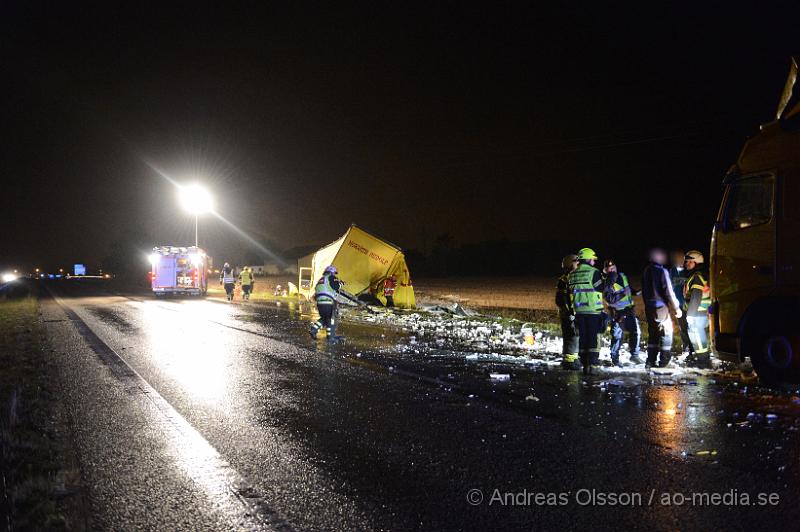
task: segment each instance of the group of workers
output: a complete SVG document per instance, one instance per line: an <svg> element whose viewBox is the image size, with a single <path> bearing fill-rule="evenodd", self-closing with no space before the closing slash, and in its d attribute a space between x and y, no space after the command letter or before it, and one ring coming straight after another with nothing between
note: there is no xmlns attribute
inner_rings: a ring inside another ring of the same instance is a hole
<svg viewBox="0 0 800 532"><path fill-rule="evenodd" d="M234 269L227 261L220 271L220 284L224 287L228 301L233 301L237 279ZM255 278L251 267L244 267L238 276L238 281L242 289L242 300L249 300L255 284Z"/></svg>
<svg viewBox="0 0 800 532"><path fill-rule="evenodd" d="M601 338L610 327L611 335L611 360L613 365L621 366L620 351L625 333L629 334L630 364L641 364L640 351L641 330L635 308L634 296L643 295L648 332L646 367L666 367L671 361L673 345L673 318L678 322L684 350L690 352L686 360L688 365L703 368L711 367L708 339L708 309L710 305L710 292L703 253L695 250L681 254L682 264L673 259L672 269L667 266L667 253L659 248L650 251L649 262L642 275L642 290L633 289L627 276L619 270L614 260L605 260L602 271L596 267L598 256L591 248L583 248L575 255L568 255L562 259L562 274L557 284L556 301L559 311L563 340L563 368L576 370L583 369L584 374L591 374L593 366L598 366Z"/></svg>

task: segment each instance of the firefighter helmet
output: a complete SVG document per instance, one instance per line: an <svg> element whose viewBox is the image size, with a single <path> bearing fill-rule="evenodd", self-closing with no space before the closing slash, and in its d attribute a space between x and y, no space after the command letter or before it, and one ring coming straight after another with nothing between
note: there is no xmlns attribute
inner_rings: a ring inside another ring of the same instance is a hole
<svg viewBox="0 0 800 532"><path fill-rule="evenodd" d="M574 254L570 254L563 257L562 262L562 267L563 269L567 269L574 268L574 266L577 261L577 256Z"/></svg>
<svg viewBox="0 0 800 532"><path fill-rule="evenodd" d="M336 267L332 265L326 267L324 271L325 274L331 274L335 275L338 274L338 271Z"/></svg>
<svg viewBox="0 0 800 532"><path fill-rule="evenodd" d="M578 251L577 256L577 260L597 260L598 258L594 250L590 248L583 248Z"/></svg>
<svg viewBox="0 0 800 532"><path fill-rule="evenodd" d="M685 254L684 261L692 261L698 264L704 264L704 255L699 251L695 250L691 250Z"/></svg>

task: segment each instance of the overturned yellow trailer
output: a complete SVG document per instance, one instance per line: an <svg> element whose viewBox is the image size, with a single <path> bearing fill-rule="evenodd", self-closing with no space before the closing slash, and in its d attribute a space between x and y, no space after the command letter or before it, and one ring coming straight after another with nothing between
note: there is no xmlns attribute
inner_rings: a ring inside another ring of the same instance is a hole
<svg viewBox="0 0 800 532"><path fill-rule="evenodd" d="M367 232L353 224L344 235L332 243L298 260L298 291L309 300L313 294L316 283L327 266L334 265L339 272L338 277L345 282L345 290L356 296L368 293L374 296L385 305L386 301L383 294L383 282L393 274L397 282L393 298L395 307L404 308L414 308L416 304L414 292L405 258L400 248Z"/></svg>

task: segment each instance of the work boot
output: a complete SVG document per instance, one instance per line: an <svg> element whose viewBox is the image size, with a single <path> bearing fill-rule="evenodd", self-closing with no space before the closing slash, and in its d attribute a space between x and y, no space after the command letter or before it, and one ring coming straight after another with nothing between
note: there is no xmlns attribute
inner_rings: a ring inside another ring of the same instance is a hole
<svg viewBox="0 0 800 532"><path fill-rule="evenodd" d="M618 367L622 367L622 365L619 358L619 355L617 355L611 357L611 366Z"/></svg>
<svg viewBox="0 0 800 532"><path fill-rule="evenodd" d="M698 354L693 353L687 357L685 361L687 367L702 369L711 369L711 364L710 357L708 353Z"/></svg>
<svg viewBox="0 0 800 532"><path fill-rule="evenodd" d="M561 363L561 368L565 370L572 371L576 371L581 369L581 364L579 360L574 360L570 361L563 359Z"/></svg>
<svg viewBox="0 0 800 532"><path fill-rule="evenodd" d="M642 364L644 361L636 354L634 354L630 356L629 361L631 364L638 365Z"/></svg>

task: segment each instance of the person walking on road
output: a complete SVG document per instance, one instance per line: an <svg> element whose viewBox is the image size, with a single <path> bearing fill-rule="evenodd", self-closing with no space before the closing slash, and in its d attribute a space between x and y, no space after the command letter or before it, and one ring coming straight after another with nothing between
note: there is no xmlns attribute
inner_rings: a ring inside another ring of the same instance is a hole
<svg viewBox="0 0 800 532"><path fill-rule="evenodd" d="M249 300L252 291L254 287L255 282L251 267L244 267L242 271L239 276L239 280L242 288L242 300Z"/></svg>
<svg viewBox="0 0 800 532"><path fill-rule="evenodd" d="M616 263L609 258L604 264L603 272L605 276L604 295L609 311L609 317L611 321L611 353L612 365L621 366L619 354L625 332L629 333L630 362L635 365L644 362L639 358L641 333L639 322L635 309L633 296L638 292L632 288L627 277L623 272L619 272Z"/></svg>
<svg viewBox="0 0 800 532"><path fill-rule="evenodd" d="M600 340L605 323L606 316L603 310L603 280L600 271L594 267L598 258L595 252L590 248L583 248L577 252L578 267L567 276L571 302L575 315L575 322L579 335L579 354L583 367L583 373L587 375L593 372L592 367L598 364Z"/></svg>
<svg viewBox="0 0 800 532"><path fill-rule="evenodd" d="M684 289L689 273L685 268L684 263L685 253L681 250L676 250L671 253L671 258L670 277L676 297L679 303L681 309L685 309L684 293ZM676 320L679 330L681 341L681 351L688 351L691 356L692 350L692 344L689 335L689 329L685 313L682 317Z"/></svg>
<svg viewBox="0 0 800 532"><path fill-rule="evenodd" d="M672 315L678 320L683 315L672 286L669 272L665 266L666 260L666 253L660 249L653 249L650 253L650 262L645 269L642 278L642 287L645 310L648 326L648 339L646 368L657 366L664 367L670 363L673 337Z"/></svg>
<svg viewBox="0 0 800 532"><path fill-rule="evenodd" d="M577 256L573 254L565 256L562 260L562 274L558 280L555 298L555 303L558 309L563 342L561 367L568 370L579 370L581 366L579 359L579 337L575 322L575 314L570 295L568 279L568 275L578 267Z"/></svg>
<svg viewBox="0 0 800 532"><path fill-rule="evenodd" d="M690 274L684 287L685 313L688 329L688 334L692 347L692 352L686 359L688 365L706 369L711 367L707 327L708 329L709 322L708 310L711 303L711 297L707 271L704 266L704 255L699 251L693 250L686 253L685 258L685 270Z"/></svg>
<svg viewBox="0 0 800 532"><path fill-rule="evenodd" d="M235 282L236 281L234 271L230 264L226 262L223 267L220 273L220 284L223 285L226 293L227 300L232 301L234 296Z"/></svg>
<svg viewBox="0 0 800 532"><path fill-rule="evenodd" d="M310 326L310 333L312 338L316 339L320 329L325 328L327 332L327 338L330 343L339 339L336 335L337 309L337 296L343 293L343 282L337 278L338 271L335 266L331 265L326 267L322 276L318 281L315 287L315 293L313 297L316 303L320 319Z"/></svg>

